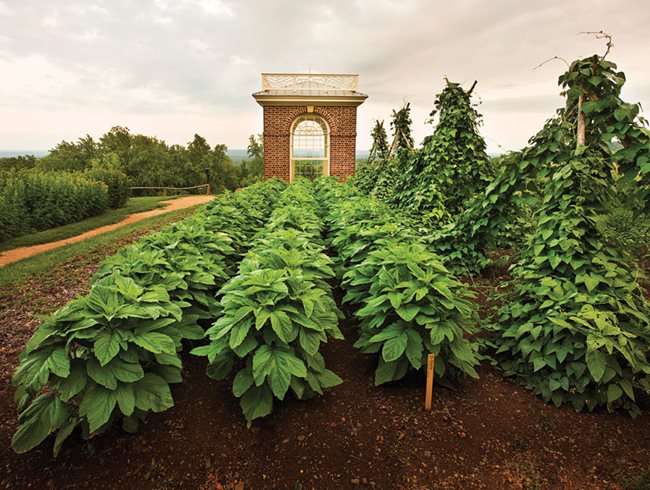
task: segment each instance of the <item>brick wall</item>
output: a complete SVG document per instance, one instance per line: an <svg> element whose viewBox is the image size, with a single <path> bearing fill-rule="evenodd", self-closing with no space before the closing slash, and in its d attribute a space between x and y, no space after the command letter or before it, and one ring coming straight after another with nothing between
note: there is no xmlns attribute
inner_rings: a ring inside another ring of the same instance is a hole
<svg viewBox="0 0 650 490"><path fill-rule="evenodd" d="M290 181L290 137L291 125L296 118L307 113L307 106L264 106L264 178L277 177ZM356 142L356 106L328 107L315 106L313 113L322 117L326 120L330 128L330 175L336 176L340 181L355 174Z"/></svg>

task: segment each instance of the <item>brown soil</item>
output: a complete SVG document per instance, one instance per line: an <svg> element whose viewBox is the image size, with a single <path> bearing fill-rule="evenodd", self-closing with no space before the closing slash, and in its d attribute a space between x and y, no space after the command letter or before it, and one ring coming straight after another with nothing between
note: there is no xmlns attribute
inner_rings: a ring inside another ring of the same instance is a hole
<svg viewBox="0 0 650 490"><path fill-rule="evenodd" d="M0 267L46 251L60 247L65 245L82 241L91 237L105 233L131 223L155 216L205 203L213 199L213 196L207 195L194 195L160 202L168 205L164 207L144 212L131 214L121 221L113 224L107 225L91 230L79 235L58 241L30 246L16 248L0 254Z"/></svg>
<svg viewBox="0 0 650 490"><path fill-rule="evenodd" d="M423 378L415 374L390 387L373 387L374 357L362 355L352 347L356 328L348 309L342 327L347 340L329 343L323 350L328 366L344 379L344 383L318 398L303 402L289 399L275 405L274 413L247 429L237 401L230 391L231 380L216 382L204 376L205 360L186 356L185 382L174 388L175 407L167 412L152 415L135 436L116 430L86 442L73 433L57 459L51 458L51 440L26 455L15 455L9 445L16 423L9 376L17 362L17 357L35 324L31 313L53 310L82 290L95 268L86 264L75 274L53 271L49 282L44 278L11 290L0 291L0 364L0 488L192 488L219 489L302 488L335 489L374 488L378 489L461 488L620 488L618 481L627 475L646 474L650 460L650 414L633 420L622 414L577 414L569 408L555 409L486 365L480 369L481 380L465 383L456 391L435 387L432 411L423 411ZM503 276L478 278L477 289L498 288ZM43 303L30 304L34 288L39 288ZM6 299L23 306L7 311ZM64 266L75 269L76 262Z"/></svg>

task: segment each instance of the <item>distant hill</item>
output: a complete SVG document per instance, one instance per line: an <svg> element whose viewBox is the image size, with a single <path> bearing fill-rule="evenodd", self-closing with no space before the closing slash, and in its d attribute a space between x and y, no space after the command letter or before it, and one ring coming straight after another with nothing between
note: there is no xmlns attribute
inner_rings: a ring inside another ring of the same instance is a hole
<svg viewBox="0 0 650 490"><path fill-rule="evenodd" d="M33 155L37 157L41 157L46 155L50 152L46 150L28 150L6 151L0 151L0 158L7 157L13 157L27 155Z"/></svg>

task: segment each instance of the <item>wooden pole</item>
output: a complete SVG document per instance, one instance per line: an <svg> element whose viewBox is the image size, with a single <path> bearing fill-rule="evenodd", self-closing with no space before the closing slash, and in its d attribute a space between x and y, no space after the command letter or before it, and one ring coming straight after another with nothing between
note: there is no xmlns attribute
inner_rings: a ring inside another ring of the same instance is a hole
<svg viewBox="0 0 650 490"><path fill-rule="evenodd" d="M425 410L431 410L432 397L432 393L434 377L434 366L435 358L434 354L429 354L427 361L427 378L426 385L425 406Z"/></svg>
<svg viewBox="0 0 650 490"><path fill-rule="evenodd" d="M578 110L577 133L577 146L585 146L586 144L585 116L584 112L582 112L582 107L584 99L581 93L578 100Z"/></svg>

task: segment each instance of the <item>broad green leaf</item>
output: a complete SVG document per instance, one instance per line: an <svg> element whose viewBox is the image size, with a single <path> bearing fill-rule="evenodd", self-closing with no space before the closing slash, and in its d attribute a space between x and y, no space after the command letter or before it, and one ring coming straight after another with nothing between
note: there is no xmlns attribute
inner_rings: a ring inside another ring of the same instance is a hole
<svg viewBox="0 0 650 490"><path fill-rule="evenodd" d="M174 354L176 351L176 346L172 338L166 335L156 332L144 332L143 334L132 336L132 342L150 352L157 354L163 353Z"/></svg>
<svg viewBox="0 0 650 490"><path fill-rule="evenodd" d="M385 342L382 349L382 357L384 361L389 362L394 361L400 357L401 357L405 350L408 342L408 338L407 333L403 332L398 336L390 339Z"/></svg>
<svg viewBox="0 0 650 490"><path fill-rule="evenodd" d="M326 369L322 372L317 374L316 376L322 387L323 388L330 388L339 385L343 382L341 378L332 371Z"/></svg>
<svg viewBox="0 0 650 490"><path fill-rule="evenodd" d="M273 311L270 316L272 328L276 334L283 342L288 343L294 340L298 334L298 328L294 327L288 315L283 311Z"/></svg>
<svg viewBox="0 0 650 490"><path fill-rule="evenodd" d="M118 332L114 330L102 330L97 336L94 345L94 354L102 366L106 365L109 362L117 355L120 349L120 336Z"/></svg>
<svg viewBox="0 0 650 490"><path fill-rule="evenodd" d="M70 436L74 429L78 424L78 419L73 417L67 420L61 427L58 431L55 440L53 448L53 456L57 457L60 451L62 445L65 440Z"/></svg>
<svg viewBox="0 0 650 490"><path fill-rule="evenodd" d="M406 331L408 339L405 351L407 358L411 364L415 369L419 369L422 364L423 348L423 344L422 339L419 333L412 329Z"/></svg>
<svg viewBox="0 0 650 490"><path fill-rule="evenodd" d="M261 386L253 386L244 393L240 400L240 405L247 421L250 422L255 419L263 417L270 414L273 407L273 394L267 385L263 385Z"/></svg>
<svg viewBox="0 0 650 490"><path fill-rule="evenodd" d="M252 320L248 320L237 323L230 332L230 336L229 341L230 348L234 349L242 343L247 336L249 331L252 326Z"/></svg>
<svg viewBox="0 0 650 490"><path fill-rule="evenodd" d="M115 357L110 363L102 367L96 359L89 359L86 366L88 374L95 382L107 388L112 390L116 389L118 381L129 382L133 382L141 379L144 375L144 371L139 363L129 363Z"/></svg>
<svg viewBox="0 0 650 490"><path fill-rule="evenodd" d="M609 384L607 390L607 399L608 403L612 403L617 400L622 396L623 392L623 391L619 385L615 384Z"/></svg>
<svg viewBox="0 0 650 490"><path fill-rule="evenodd" d="M115 397L119 407L122 413L126 416L130 416L134 412L135 406L135 394L134 387L132 383L119 383L115 392Z"/></svg>
<svg viewBox="0 0 650 490"><path fill-rule="evenodd" d="M115 392L98 385L93 384L90 388L86 389L79 407L79 414L87 418L89 425L89 431L92 433L96 431L101 427L108 422L116 404Z"/></svg>
<svg viewBox="0 0 650 490"><path fill-rule="evenodd" d="M28 451L40 444L47 436L58 429L68 420L72 413L71 407L52 395L41 395L33 401L31 405L20 416L18 429L12 438L11 444L14 450L18 453L23 453Z"/></svg>
<svg viewBox="0 0 650 490"><path fill-rule="evenodd" d="M419 312L421 308L417 305L413 304L405 304L396 309L396 311L401 318L408 322L412 321Z"/></svg>
<svg viewBox="0 0 650 490"><path fill-rule="evenodd" d="M63 401L68 401L83 390L86 385L87 377L86 367L83 360L74 359L72 362L69 376L65 378L60 382L58 390L60 396Z"/></svg>
<svg viewBox="0 0 650 490"><path fill-rule="evenodd" d="M232 389L233 395L239 398L254 384L254 380L250 372L246 369L241 369L235 376Z"/></svg>
<svg viewBox="0 0 650 490"><path fill-rule="evenodd" d="M318 352L320 344L321 334L317 332L312 331L308 329L302 328L299 334L299 338L300 346L307 352L312 355Z"/></svg>
<svg viewBox="0 0 650 490"><path fill-rule="evenodd" d="M64 347L59 347L54 349L47 360L47 368L54 374L58 376L63 378L67 377L70 373L70 359L66 353Z"/></svg>
<svg viewBox="0 0 650 490"><path fill-rule="evenodd" d="M378 362L377 370L376 368L374 382L376 386L389 382L397 380L401 378L406 374L408 363L406 360L395 361L391 362L385 362L381 356Z"/></svg>
<svg viewBox="0 0 650 490"><path fill-rule="evenodd" d="M172 396L167 382L160 376L150 373L146 373L143 378L133 384L135 399L135 407L141 410L151 410L155 412L161 412L170 408L174 405Z"/></svg>
<svg viewBox="0 0 650 490"><path fill-rule="evenodd" d="M607 363L606 355L598 350L588 349L585 356L585 360L589 371L592 377L596 382L600 381L604 374Z"/></svg>

